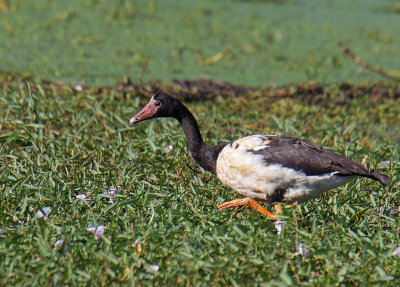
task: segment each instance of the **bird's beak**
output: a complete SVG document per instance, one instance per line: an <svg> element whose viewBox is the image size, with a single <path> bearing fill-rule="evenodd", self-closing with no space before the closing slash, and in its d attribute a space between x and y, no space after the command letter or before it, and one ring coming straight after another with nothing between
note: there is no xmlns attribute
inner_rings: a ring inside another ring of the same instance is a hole
<svg viewBox="0 0 400 287"><path fill-rule="evenodd" d="M152 118L154 116L158 109L159 108L155 106L156 101L152 98L148 104L135 116L130 119L129 124L130 125L132 125L138 122L148 119Z"/></svg>

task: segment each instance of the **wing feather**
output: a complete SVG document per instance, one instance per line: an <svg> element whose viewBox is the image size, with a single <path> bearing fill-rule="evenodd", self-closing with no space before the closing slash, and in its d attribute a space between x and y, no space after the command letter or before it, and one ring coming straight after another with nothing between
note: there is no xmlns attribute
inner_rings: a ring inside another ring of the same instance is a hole
<svg viewBox="0 0 400 287"><path fill-rule="evenodd" d="M336 172L342 175L357 175L370 177L374 175L368 171L362 166L345 156L323 148L315 143L297 138L282 136L266 136L269 141L268 146L262 149L252 150L253 153L263 155L266 162L270 164L278 163L285 167L291 168L297 171L302 171L308 175L319 175L327 173Z"/></svg>

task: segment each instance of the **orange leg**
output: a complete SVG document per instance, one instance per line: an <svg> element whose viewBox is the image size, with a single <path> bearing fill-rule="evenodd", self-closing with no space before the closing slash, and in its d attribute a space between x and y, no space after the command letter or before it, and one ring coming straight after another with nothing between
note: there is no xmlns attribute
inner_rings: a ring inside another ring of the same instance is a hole
<svg viewBox="0 0 400 287"><path fill-rule="evenodd" d="M230 201L222 204L217 207L219 211L229 208L245 206L250 209L253 209L270 219L274 220L279 219L279 216L278 216L271 212L266 209L253 199L246 197L248 198L243 198Z"/></svg>

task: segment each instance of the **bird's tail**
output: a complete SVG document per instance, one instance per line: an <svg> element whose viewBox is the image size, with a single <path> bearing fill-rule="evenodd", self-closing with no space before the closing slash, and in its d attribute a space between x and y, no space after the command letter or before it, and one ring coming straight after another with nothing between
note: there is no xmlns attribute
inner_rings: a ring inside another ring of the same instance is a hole
<svg viewBox="0 0 400 287"><path fill-rule="evenodd" d="M371 175L370 178L378 181L382 184L386 186L388 186L390 184L390 180L388 176L380 173L372 173L371 171Z"/></svg>

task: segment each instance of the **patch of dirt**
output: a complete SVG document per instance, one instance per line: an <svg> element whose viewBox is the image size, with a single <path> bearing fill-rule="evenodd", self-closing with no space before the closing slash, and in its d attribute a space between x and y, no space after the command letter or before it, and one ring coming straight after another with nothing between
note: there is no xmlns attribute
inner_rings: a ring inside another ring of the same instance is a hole
<svg viewBox="0 0 400 287"><path fill-rule="evenodd" d="M39 80L16 73L0 71L0 86L4 88L9 88L24 87L28 81L32 92L39 93L39 86L46 92L54 92L61 94L67 91L71 91L75 93L83 92L93 94L108 94L113 92L125 98L128 95L140 95L147 98L159 91L170 94L187 102L202 100L214 100L219 97L227 98L230 97L248 97L249 99L262 97L268 100L275 100L281 98L300 98L306 103L319 104L328 101L332 101L336 103L344 103L346 100L365 96L369 94L369 99L375 102L380 99L387 99L400 100L400 85L386 82L381 82L369 85L356 85L344 83L339 86L322 85L318 83L312 82L262 88L244 86L207 79L185 80L175 80L171 82L153 81L145 83L134 83L126 76L122 81L112 86L88 87L81 83L66 83L61 81Z"/></svg>

